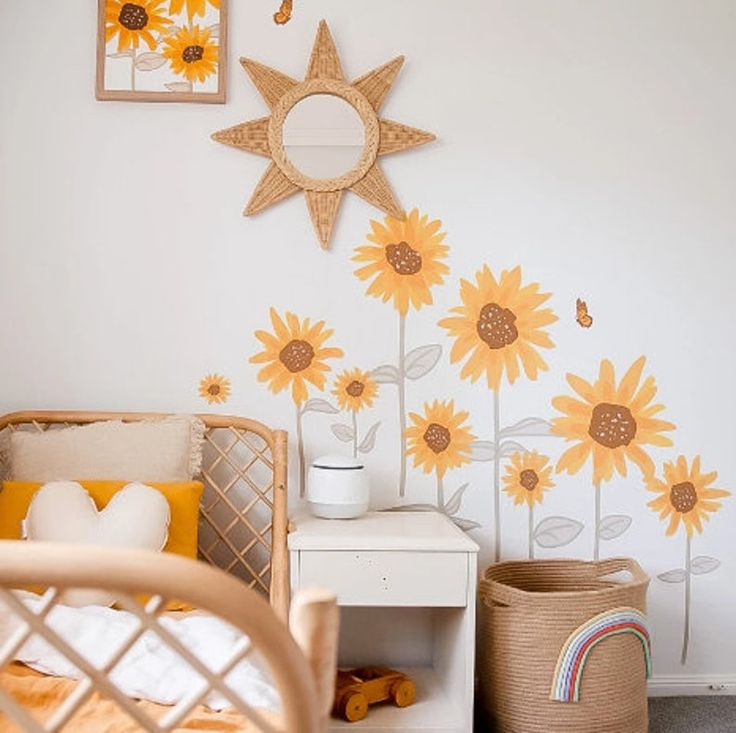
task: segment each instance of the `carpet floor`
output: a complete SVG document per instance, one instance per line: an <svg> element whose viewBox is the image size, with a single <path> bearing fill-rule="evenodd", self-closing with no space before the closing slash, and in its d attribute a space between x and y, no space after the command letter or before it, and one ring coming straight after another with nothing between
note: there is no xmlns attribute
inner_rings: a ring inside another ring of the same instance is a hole
<svg viewBox="0 0 736 733"><path fill-rule="evenodd" d="M704 697L671 697L651 698L649 702L650 716L649 733L736 733L736 696L708 696Z"/></svg>

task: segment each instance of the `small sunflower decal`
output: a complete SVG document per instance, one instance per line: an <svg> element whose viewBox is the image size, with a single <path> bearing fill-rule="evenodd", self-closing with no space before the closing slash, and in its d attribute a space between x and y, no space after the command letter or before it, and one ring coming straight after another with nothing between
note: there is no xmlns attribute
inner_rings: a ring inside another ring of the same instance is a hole
<svg viewBox="0 0 736 733"><path fill-rule="evenodd" d="M675 429L675 424L655 417L665 407L660 404L650 404L658 392L654 376L649 376L640 384L646 360L643 355L631 365L618 386L615 378L614 365L605 358L600 364L598 379L592 384L571 373L566 378L577 397L559 396L552 400L553 406L564 415L553 418L553 433L576 443L562 454L556 466L558 472L577 473L591 455L593 463L593 483L597 485L612 478L615 469L624 478L627 473L627 460L634 462L645 477L654 471L654 463L642 446L649 445L664 447L673 445L671 439L661 434Z"/></svg>
<svg viewBox="0 0 736 733"><path fill-rule="evenodd" d="M535 503L542 503L544 494L555 485L551 478L552 467L549 463L549 458L534 451L524 452L519 451L513 454L503 477L504 492L513 498L515 506L525 503L531 508Z"/></svg>
<svg viewBox="0 0 736 733"><path fill-rule="evenodd" d="M195 15L204 16L206 12L208 4L217 9L220 9L220 0L170 0L169 10L169 14L174 15L178 15L185 6L190 24Z"/></svg>
<svg viewBox="0 0 736 733"><path fill-rule="evenodd" d="M221 404L228 401L231 391L231 384L229 380L223 376L214 373L205 376L200 380L199 387L199 396L210 404Z"/></svg>
<svg viewBox="0 0 736 733"><path fill-rule="evenodd" d="M209 30L195 25L191 27L183 27L175 34L164 37L165 47L162 54L169 60L172 71L176 74L184 76L190 82L204 82L206 78L217 71L219 49L217 44L211 40Z"/></svg>
<svg viewBox="0 0 736 733"><path fill-rule="evenodd" d="M406 431L409 445L408 456L414 456L414 466L422 469L424 473L436 472L438 479L442 479L448 469L456 468L471 461L471 444L475 438L466 422L470 413L466 411L455 412L454 401L436 401L424 404L424 414L410 413L410 418L413 424Z"/></svg>
<svg viewBox="0 0 736 733"><path fill-rule="evenodd" d="M722 505L718 500L730 496L730 492L723 489L713 487L712 483L717 479L717 472L701 473L701 459L699 455L694 458L689 466L685 456L680 455L675 462L665 462L663 466L663 479L651 473L646 479L648 491L660 494L647 505L659 514L661 520L669 521L666 532L668 536L675 534L681 523L690 538L696 530L700 534L703 528L703 521L709 520L709 516L720 509Z"/></svg>
<svg viewBox="0 0 736 733"><path fill-rule="evenodd" d="M442 283L449 269L443 260L447 258L448 248L444 243L445 233L440 231L442 225L440 220L429 221L427 215L420 216L418 209L413 209L404 221L387 215L383 224L371 220L372 232L366 236L372 244L358 247L352 261L364 264L354 272L360 280L371 280L365 293L386 302L390 300L401 315L406 315L411 305L415 310L432 303L431 287Z"/></svg>
<svg viewBox="0 0 736 733"><path fill-rule="evenodd" d="M152 51L157 47L157 41L153 34L163 32L173 21L165 15L161 7L166 0L137 0L137 2L121 2L121 0L106 0L106 20L105 39L106 43L118 36L118 52L124 51L130 48L138 49L141 40L145 42Z"/></svg>
<svg viewBox="0 0 736 733"><path fill-rule="evenodd" d="M498 392L504 372L512 385L520 375L520 365L527 377L535 381L540 371L545 371L549 368L537 349L553 348L554 344L544 328L559 319L550 308L540 308L550 297L551 293L541 293L538 282L522 286L522 272L519 266L510 271L503 271L498 280L487 265L475 274L475 284L462 278L460 290L462 305L450 309L455 315L443 319L438 322L455 340L450 356L452 364L467 359L461 370L461 377L476 382L484 373L489 388Z"/></svg>
<svg viewBox="0 0 736 733"><path fill-rule="evenodd" d="M335 347L325 347L325 342L333 335L333 330L325 328L325 321L319 321L312 324L309 318L301 320L293 313L287 312L283 320L275 309L271 307L270 316L274 333L260 330L255 333L256 337L266 348L249 359L251 363L266 364L258 373L258 382L268 382L271 391L277 393L290 386L293 400L299 406L308 399L308 383L324 391L327 372L331 371L326 359L343 357L343 351Z"/></svg>
<svg viewBox="0 0 736 733"><path fill-rule="evenodd" d="M341 409L357 412L373 406L373 402L378 392L378 385L368 372L356 369L346 370L337 376L333 392Z"/></svg>

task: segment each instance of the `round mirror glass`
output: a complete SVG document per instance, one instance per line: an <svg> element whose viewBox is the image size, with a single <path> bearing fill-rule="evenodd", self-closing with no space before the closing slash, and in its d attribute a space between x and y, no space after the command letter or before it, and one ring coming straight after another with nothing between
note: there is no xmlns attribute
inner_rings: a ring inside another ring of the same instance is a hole
<svg viewBox="0 0 736 733"><path fill-rule="evenodd" d="M316 179L331 179L341 176L354 168L360 159L365 143L365 132L363 122L354 107L342 98L329 94L316 94L305 98L296 103L286 115L283 126L282 137L286 157L303 175Z"/></svg>

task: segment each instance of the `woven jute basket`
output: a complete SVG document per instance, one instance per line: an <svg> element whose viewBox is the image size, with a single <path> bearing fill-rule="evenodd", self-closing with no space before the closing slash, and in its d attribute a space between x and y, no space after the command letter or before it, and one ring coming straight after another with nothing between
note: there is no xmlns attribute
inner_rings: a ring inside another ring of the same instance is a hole
<svg viewBox="0 0 736 733"><path fill-rule="evenodd" d="M619 612L635 616L646 612L646 594L649 578L633 559L613 558L594 562L570 560L516 561L498 563L487 569L480 583L481 613L481 634L479 658L480 689L487 721L492 730L505 733L646 733L648 725L646 679L649 668L648 645L634 633L612 633L591 647L581 666L579 701L564 702L552 699L553 682L560 679L560 656L563 649L583 626L595 624L597 615L614 630L623 627L607 620Z"/></svg>

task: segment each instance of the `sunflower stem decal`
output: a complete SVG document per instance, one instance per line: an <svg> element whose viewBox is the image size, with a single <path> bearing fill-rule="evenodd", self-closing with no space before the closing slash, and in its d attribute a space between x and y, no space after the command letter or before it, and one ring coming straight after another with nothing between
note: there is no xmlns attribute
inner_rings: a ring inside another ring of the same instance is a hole
<svg viewBox="0 0 736 733"><path fill-rule="evenodd" d="M400 433L400 464L398 493L401 498L406 494L407 429L406 408L406 379L415 380L422 378L432 371L441 357L441 346L434 344L416 348L406 353L406 317L410 307L417 310L432 303L431 287L442 284L450 268L442 261L447 258L448 247L444 243L445 233L440 231L442 225L440 220L429 221L427 215L421 216L415 208L403 221L387 215L383 222L371 221L372 231L366 236L370 244L356 248L353 261L363 263L354 273L361 280L371 280L365 293L386 302L391 300L399 315L398 332L398 365L381 365L371 372L374 382L396 385L398 392L398 417Z"/></svg>
<svg viewBox="0 0 736 733"><path fill-rule="evenodd" d="M673 442L661 433L675 429L674 424L654 417L665 408L660 404L650 405L657 392L654 376L648 376L641 382L646 359L643 355L631 365L617 387L613 363L606 359L601 361L597 380L592 384L573 374L567 374L567 381L578 397L558 396L552 400L553 406L564 415L553 418L553 432L569 441L579 441L563 453L556 466L557 472L565 471L571 475L576 474L591 456L593 465L594 507L595 516L593 558L598 559L600 555L600 541L614 539L622 535L631 523L631 518L624 515L601 516L601 483L611 481L615 471L625 478L627 474L627 459L636 464L645 478L654 471L654 463L642 445L671 446Z"/></svg>
<svg viewBox="0 0 736 733"><path fill-rule="evenodd" d="M717 479L717 472L701 473L701 456L696 456L689 465L685 456L680 455L675 462L664 462L662 480L652 473L645 478L648 491L658 494L656 498L648 502L648 506L658 513L661 520L668 521L666 535L674 536L681 524L685 532L685 553L684 568L675 568L657 576L661 581L672 584L684 583L684 622L681 664L686 665L690 640L692 576L709 574L720 566L720 561L715 558L703 555L692 558L692 539L695 532L702 533L704 521L708 521L711 514L718 511L722 506L720 499L730 496L730 491L713 487L712 483Z"/></svg>
<svg viewBox="0 0 736 733"><path fill-rule="evenodd" d="M359 435L357 413L362 410L372 407L378 391L377 383L368 372L356 368L351 370L344 370L337 378L333 392L341 409L349 411L351 418L351 424L338 423L331 426L331 430L336 437L343 442L352 444L352 457L357 457L358 453L368 453L375 447L376 437L380 422L374 423L361 441Z"/></svg>
<svg viewBox="0 0 736 733"><path fill-rule="evenodd" d="M528 379L536 380L540 371L549 369L537 349L555 346L544 329L558 318L550 308L540 308L550 297L551 293L540 293L538 282L522 286L521 267L505 272L497 279L487 265L475 275L475 283L462 279L459 286L462 305L452 308L451 315L438 322L455 340L450 355L452 364L465 360L459 376L474 382L485 374L487 386L493 393L493 441L475 441L472 450L472 460L493 462L494 561L501 559L500 459L524 448L513 440L503 440L513 436L549 435L549 424L543 419L531 417L505 428L501 428L499 392L503 373L512 385L520 375L522 367Z"/></svg>
<svg viewBox="0 0 736 733"><path fill-rule="evenodd" d="M332 336L334 330L325 328L325 321L319 321L313 324L309 318L301 320L292 313L286 311L285 320L281 318L275 309L271 307L270 314L273 333L260 330L254 333L265 349L250 358L250 363L265 364L258 372L258 382L268 382L269 390L276 394L291 386L291 394L296 410L297 446L299 462L299 496L305 496L305 456L302 420L304 414L311 411L315 412L336 413L337 409L325 400L317 398L309 399L308 383L323 392L326 381L326 373L332 369L325 360L343 357L343 351L338 348L325 346L325 342Z"/></svg>
<svg viewBox="0 0 736 733"><path fill-rule="evenodd" d="M551 479L552 467L549 463L549 458L534 451L528 452L517 451L511 457L503 477L504 491L514 501L514 505L526 504L528 511L528 558L533 559L535 555L535 543L547 548L563 546L573 541L583 529L582 524L566 517L549 517L535 526L534 509L536 504L541 504L545 493L556 485Z"/></svg>

